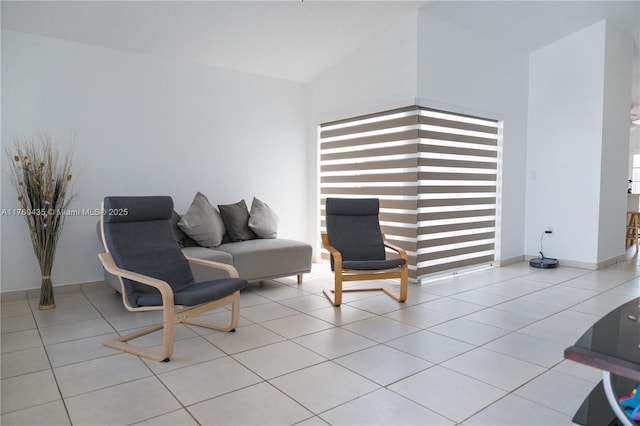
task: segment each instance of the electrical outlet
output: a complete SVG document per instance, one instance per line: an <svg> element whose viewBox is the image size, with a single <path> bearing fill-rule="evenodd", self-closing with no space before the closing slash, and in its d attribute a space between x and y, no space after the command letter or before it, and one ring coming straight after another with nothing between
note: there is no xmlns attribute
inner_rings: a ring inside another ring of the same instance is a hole
<svg viewBox="0 0 640 426"><path fill-rule="evenodd" d="M552 226L548 226L546 227L544 232L547 234L552 234L553 232L553 228Z"/></svg>

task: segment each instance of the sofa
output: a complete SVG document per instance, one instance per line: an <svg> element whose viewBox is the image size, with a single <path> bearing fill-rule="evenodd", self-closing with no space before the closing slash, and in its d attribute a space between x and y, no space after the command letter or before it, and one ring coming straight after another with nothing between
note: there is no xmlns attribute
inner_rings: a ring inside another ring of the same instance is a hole
<svg viewBox="0 0 640 426"><path fill-rule="evenodd" d="M244 201L229 205L219 205L217 210L202 193L198 192L188 210L182 215L174 211L171 224L174 235L183 252L186 256L233 265L237 269L239 276L250 282L257 282L281 277L296 276L298 284L302 283L303 274L311 271L312 246L304 242L277 237L278 216L267 205L255 197L249 211ZM226 277L223 271L194 264L192 267L196 282ZM120 292L120 284L118 279L105 271L105 281ZM100 230L98 225L98 231L100 239Z"/></svg>

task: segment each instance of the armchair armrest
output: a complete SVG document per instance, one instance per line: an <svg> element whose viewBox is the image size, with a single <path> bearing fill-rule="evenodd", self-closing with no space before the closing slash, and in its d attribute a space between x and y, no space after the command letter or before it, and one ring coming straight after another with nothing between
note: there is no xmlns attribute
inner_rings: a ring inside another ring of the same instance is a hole
<svg viewBox="0 0 640 426"><path fill-rule="evenodd" d="M238 278L239 276L238 272L237 272L236 268L231 265L219 262L208 260L201 259L189 256L185 256L188 261L195 264L204 266L223 270L228 273L230 278Z"/></svg>
<svg viewBox="0 0 640 426"><path fill-rule="evenodd" d="M324 248L328 250L334 261L334 270L338 271L340 274L342 270L342 256L340 252L334 247L329 243L328 234L325 232L321 233L322 244Z"/></svg>
<svg viewBox="0 0 640 426"><path fill-rule="evenodd" d="M330 244L327 233L323 232L324 233L321 233L322 244L324 248L328 250L333 257L335 262L336 261L341 263L342 259L341 253L334 247Z"/></svg>
<svg viewBox="0 0 640 426"><path fill-rule="evenodd" d="M121 279L124 278L132 280L142 284L151 286L159 290L161 294L163 302L163 306L173 308L174 302L173 290L171 288L169 284L164 281L151 277L131 271L125 270L118 267L115 263L110 253L100 253L98 256L105 270ZM126 308L132 310L139 310L131 306L126 299L126 293L123 288L121 289Z"/></svg>
<svg viewBox="0 0 640 426"><path fill-rule="evenodd" d="M383 238L384 246L398 253L399 256L404 259L407 260L408 258L405 250L400 247L388 242L384 236L383 234Z"/></svg>
<svg viewBox="0 0 640 426"><path fill-rule="evenodd" d="M340 252L334 247L330 245L328 238L328 234L323 232L321 235L323 247L328 250L330 254L334 257L334 262L339 262L341 265L342 259ZM399 256L407 261L408 258L405 250L387 241L384 235L383 236L384 246L398 253Z"/></svg>

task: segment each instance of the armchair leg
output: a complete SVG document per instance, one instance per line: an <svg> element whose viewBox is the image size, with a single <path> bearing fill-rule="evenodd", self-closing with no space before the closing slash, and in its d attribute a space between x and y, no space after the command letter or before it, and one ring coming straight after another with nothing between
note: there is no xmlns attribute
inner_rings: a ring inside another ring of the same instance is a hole
<svg viewBox="0 0 640 426"><path fill-rule="evenodd" d="M179 312L178 314L179 322L190 324L221 331L234 331L239 322L240 300L240 292L237 291L230 295L218 300L216 304L211 305L211 304ZM198 318L193 318L204 312L206 312L221 306L225 306L231 304L232 309L231 314L231 319L228 325L212 321L209 321Z"/></svg>
<svg viewBox="0 0 640 426"><path fill-rule="evenodd" d="M398 300L400 302L405 302L407 298L408 294L408 267L406 264L402 269L400 283L400 294Z"/></svg>
<svg viewBox="0 0 640 426"><path fill-rule="evenodd" d="M334 290L331 291L327 290L323 291L328 300L335 306L340 306L342 302L342 295L343 291L342 284L342 280L340 276L336 273L334 281Z"/></svg>
<svg viewBox="0 0 640 426"><path fill-rule="evenodd" d="M333 306L338 307L341 305L341 299L338 303L337 299L338 298L334 296L334 290L328 290L324 289L323 292L327 299L331 302Z"/></svg>
<svg viewBox="0 0 640 426"><path fill-rule="evenodd" d="M333 306L340 306L340 303L336 303L335 298L333 294L333 290L325 290L327 289L323 290L323 293L328 300L330 301Z"/></svg>
<svg viewBox="0 0 640 426"><path fill-rule="evenodd" d="M384 287L380 289L389 296L395 300L399 302L405 302L406 300L406 294L403 299L402 293L402 289L400 294L395 293L391 290L385 287Z"/></svg>
<svg viewBox="0 0 640 426"><path fill-rule="evenodd" d="M173 334L174 324L170 323L165 326L162 324L157 324L117 338L104 342L104 346L156 361L164 361L169 359L172 354L174 341ZM163 329L163 348L162 352L153 351L136 345L128 344L129 341L162 329Z"/></svg>
<svg viewBox="0 0 640 426"><path fill-rule="evenodd" d="M174 344L174 335L175 325L182 322L222 331L234 331L239 322L240 300L240 292L237 291L232 294L214 302L198 306L174 313L173 311L169 312L165 312L165 321L117 338L104 342L105 346L156 361L160 361L165 362L169 360L173 352ZM163 347L161 352L148 349L128 343L132 340L159 330L163 330ZM231 320L229 324L223 324L191 317L205 313L219 307L228 305L232 305Z"/></svg>
<svg viewBox="0 0 640 426"><path fill-rule="evenodd" d="M343 292L379 291L382 291L398 302L405 302L408 295L408 267L405 266L400 273L400 289L398 294L389 288L384 287L364 288L351 288L343 289L343 285L344 277L339 273L337 268L334 274L334 290L325 290L323 291L328 300L335 306L340 306L342 302L342 296ZM377 274L364 275L367 279L398 278L397 273L391 275ZM357 281L356 280L347 278L346 281Z"/></svg>
<svg viewBox="0 0 640 426"><path fill-rule="evenodd" d="M400 281L400 290L398 294L389 289L385 287L381 289L388 295L394 299L399 302L405 302L407 298L408 294L408 271L406 267L402 271Z"/></svg>

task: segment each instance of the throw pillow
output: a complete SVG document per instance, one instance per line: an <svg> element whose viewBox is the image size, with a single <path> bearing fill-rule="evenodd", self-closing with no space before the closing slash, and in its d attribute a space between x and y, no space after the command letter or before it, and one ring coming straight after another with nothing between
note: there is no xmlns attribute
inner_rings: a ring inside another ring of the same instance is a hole
<svg viewBox="0 0 640 426"><path fill-rule="evenodd" d="M225 231L224 224L219 212L211 205L206 197L202 193L198 192L195 196L190 206L178 223L178 227L182 230L192 239L197 242L200 246L212 248L216 247L221 244Z"/></svg>
<svg viewBox="0 0 640 426"><path fill-rule="evenodd" d="M181 218L179 214L174 210L172 213L171 222L172 230L175 237L180 247L184 247L184 241L189 238L178 226L178 224Z"/></svg>
<svg viewBox="0 0 640 426"><path fill-rule="evenodd" d="M249 214L249 218L248 227L260 238L277 238L277 230L279 222L279 218L275 212L264 202L254 197Z"/></svg>
<svg viewBox="0 0 640 426"><path fill-rule="evenodd" d="M218 205L218 207L228 235L232 242L244 241L257 238L248 226L249 214L245 201L241 200L240 202L234 204L224 205Z"/></svg>

